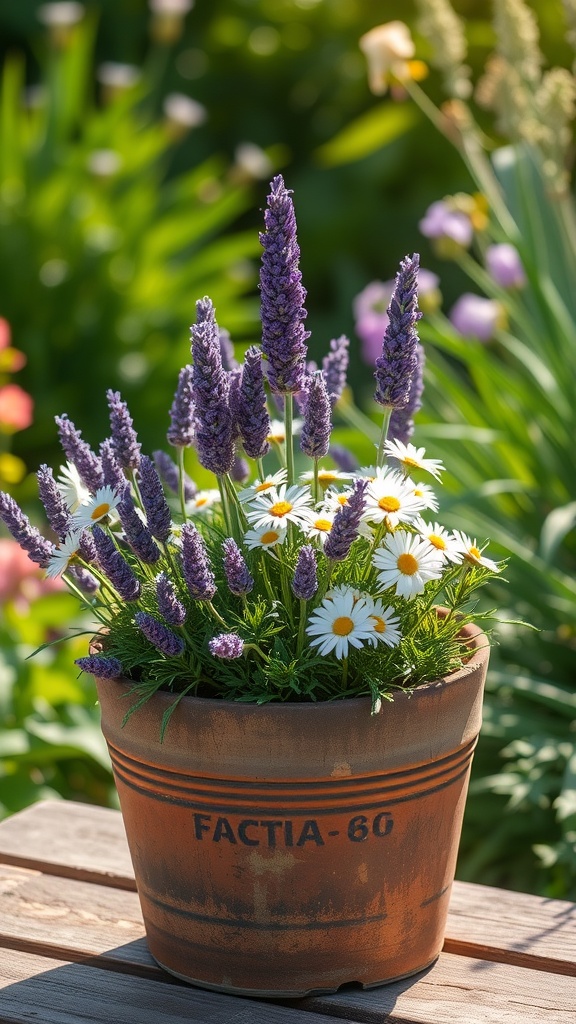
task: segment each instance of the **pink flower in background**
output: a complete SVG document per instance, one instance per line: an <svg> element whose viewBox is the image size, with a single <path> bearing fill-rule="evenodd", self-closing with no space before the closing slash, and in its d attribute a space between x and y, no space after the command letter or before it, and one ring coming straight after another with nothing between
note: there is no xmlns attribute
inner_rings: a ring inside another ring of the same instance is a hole
<svg viewBox="0 0 576 1024"><path fill-rule="evenodd" d="M8 322L5 318L0 317L0 350L4 349L10 346L11 340L11 331L10 326Z"/></svg>
<svg viewBox="0 0 576 1024"><path fill-rule="evenodd" d="M0 538L0 605L10 601L14 602L18 611L25 613L32 602L44 594L56 590L63 589L64 585L60 579L56 580L45 579L42 570L33 562L29 558L25 551L21 549L18 543L11 539Z"/></svg>
<svg viewBox="0 0 576 1024"><path fill-rule="evenodd" d="M377 357L381 355L383 339L388 322L387 311L395 284L395 279L383 282L375 281L366 286L353 300L353 310L355 321L355 330L362 343L362 358L369 365L373 365ZM439 280L438 275L421 267L418 274L418 291L420 307L426 309L438 308L441 298L438 290Z"/></svg>
<svg viewBox="0 0 576 1024"><path fill-rule="evenodd" d="M486 266L490 275L497 284L504 288L522 288L526 283L526 274L519 254L516 248L507 242L489 246L486 252Z"/></svg>
<svg viewBox="0 0 576 1024"><path fill-rule="evenodd" d="M466 338L487 342L491 340L496 329L502 325L503 314L500 305L493 300L470 293L463 293L456 302L450 311L449 318L456 330Z"/></svg>
<svg viewBox="0 0 576 1024"><path fill-rule="evenodd" d="M31 425L33 418L33 400L29 394L16 384L8 384L0 388L0 430L11 432L25 429Z"/></svg>
<svg viewBox="0 0 576 1024"><path fill-rule="evenodd" d="M470 247L473 236L473 227L470 217L464 212L454 209L444 200L438 200L429 206L423 218L419 223L419 229L424 236L430 238L448 238L465 248Z"/></svg>

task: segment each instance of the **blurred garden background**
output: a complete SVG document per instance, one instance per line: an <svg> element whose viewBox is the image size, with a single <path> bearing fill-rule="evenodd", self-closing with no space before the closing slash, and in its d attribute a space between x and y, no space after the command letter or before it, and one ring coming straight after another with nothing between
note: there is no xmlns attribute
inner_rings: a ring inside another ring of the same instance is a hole
<svg viewBox="0 0 576 1024"><path fill-rule="evenodd" d="M318 360L341 332L351 339L350 391L335 409L339 440L365 465L371 458L372 374L369 364L384 330L389 283L403 255L419 251L423 268L421 335L426 354L425 390L413 440L448 466L441 509L444 522L490 544L490 557L509 558L505 583L494 585L484 603L498 610L483 732L476 756L458 872L459 878L576 899L576 219L573 196L576 0L405 0L150 0L105 0L83 3L0 2L0 489L8 490L40 524L35 473L39 463L62 464L54 417L66 412L95 449L107 433L106 388L118 389L127 401L146 451L162 447L178 370L189 358L189 330L197 298L209 294L239 353L257 340L259 232L269 179L279 170L294 193L313 358ZM86 635L30 653L85 623L69 593L44 580L0 526L0 817L49 796L114 805L115 795L90 676L79 677L72 660L86 650ZM401 18L410 28L374 37L367 32Z"/></svg>

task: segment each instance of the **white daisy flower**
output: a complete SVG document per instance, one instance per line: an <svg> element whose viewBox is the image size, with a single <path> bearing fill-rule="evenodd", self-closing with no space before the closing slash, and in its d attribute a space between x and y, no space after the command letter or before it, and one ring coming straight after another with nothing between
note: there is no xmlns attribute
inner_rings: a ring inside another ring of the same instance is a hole
<svg viewBox="0 0 576 1024"><path fill-rule="evenodd" d="M334 519L334 514L322 509L317 512L313 512L310 517L306 534L307 538L315 538L323 545L332 528Z"/></svg>
<svg viewBox="0 0 576 1024"><path fill-rule="evenodd" d="M86 504L91 498L90 492L83 483L76 467L73 463L67 462L65 466L60 467L60 474L57 478L57 485L69 511L75 512L79 506Z"/></svg>
<svg viewBox="0 0 576 1024"><path fill-rule="evenodd" d="M347 595L351 593L355 602L363 600L369 603L372 599L369 594L354 587L349 584L340 583L330 589L325 595L324 600L328 600L332 601L339 597Z"/></svg>
<svg viewBox="0 0 576 1024"><path fill-rule="evenodd" d="M414 484L411 480L410 485L414 488L413 492L416 497L422 501L425 508L437 513L439 509L439 503L434 491L429 485L422 483Z"/></svg>
<svg viewBox="0 0 576 1024"><path fill-rule="evenodd" d="M239 500L243 503L249 501L262 494L287 482L287 470L281 469L274 474L269 474L262 480L258 479L249 486L238 493Z"/></svg>
<svg viewBox="0 0 576 1024"><path fill-rule="evenodd" d="M331 512L336 512L342 507L348 504L349 498L353 492L352 488L347 488L341 492L333 488L329 488L325 493L322 507Z"/></svg>
<svg viewBox="0 0 576 1024"><path fill-rule="evenodd" d="M377 480L384 479L398 474L398 471L393 469L389 466L378 466L373 465L362 467L353 474L354 478L361 479L366 479L372 482Z"/></svg>
<svg viewBox="0 0 576 1024"><path fill-rule="evenodd" d="M423 592L426 582L433 579L439 579L442 574L442 556L428 541L413 534L409 534L403 531L399 531L387 537L384 545L375 551L372 560L374 565L379 570L378 579L384 590L396 584L396 594L409 600Z"/></svg>
<svg viewBox="0 0 576 1024"><path fill-rule="evenodd" d="M45 576L48 578L56 578L62 575L78 552L80 543L80 533L69 533L55 550L45 570Z"/></svg>
<svg viewBox="0 0 576 1024"><path fill-rule="evenodd" d="M383 478L376 478L368 486L365 493L365 510L361 518L372 523L386 522L388 528L393 529L401 522L410 523L416 518L425 506L421 498L415 494L413 482L406 480L401 473L393 472Z"/></svg>
<svg viewBox="0 0 576 1024"><path fill-rule="evenodd" d="M482 551L477 545L476 538L472 541L470 537L461 531L455 530L454 535L455 541L461 545L461 551L463 559L473 564L482 566L489 569L494 572L500 572L500 567L494 561L483 556Z"/></svg>
<svg viewBox="0 0 576 1024"><path fill-rule="evenodd" d="M282 544L285 539L287 531L286 528L273 527L266 525L259 528L250 530L244 535L244 541L249 549L261 548L266 549L271 549L277 545Z"/></svg>
<svg viewBox="0 0 576 1024"><path fill-rule="evenodd" d="M262 494L252 502L246 513L247 520L255 527L268 526L283 528L291 521L304 529L309 520L312 509L312 499L308 488L295 485L288 487L283 483L278 489L274 488Z"/></svg>
<svg viewBox="0 0 576 1024"><path fill-rule="evenodd" d="M196 513L204 513L216 503L222 501L219 489L209 489L207 490L198 491L194 497L186 502L186 513L192 515Z"/></svg>
<svg viewBox="0 0 576 1024"><path fill-rule="evenodd" d="M463 561L463 546L454 536L441 525L436 522L432 524L427 524L420 518L413 524L419 535L426 539L442 556L445 560L457 563Z"/></svg>
<svg viewBox="0 0 576 1024"><path fill-rule="evenodd" d="M370 614L372 606L362 599L356 601L353 589L348 587L345 593L340 592L332 599L325 597L319 607L313 611L305 632L312 637L311 646L316 646L320 655L324 656L333 652L338 660L348 656L349 647L361 648L365 641L369 640L374 631L374 624Z"/></svg>
<svg viewBox="0 0 576 1024"><path fill-rule="evenodd" d="M267 436L267 441L270 443L283 444L285 441L285 425L283 421L274 419L270 423L270 430ZM303 425L303 419L299 418L295 418L292 423L292 434L294 436L300 433Z"/></svg>
<svg viewBox="0 0 576 1024"><path fill-rule="evenodd" d="M369 641L375 648L380 641L388 646L393 647L399 644L401 639L400 624L400 620L396 614L394 608L390 606L385 606L381 599L371 599L369 603L370 607L370 617L373 621L373 633Z"/></svg>
<svg viewBox="0 0 576 1024"><path fill-rule="evenodd" d="M111 486L106 486L98 489L94 495L90 497L89 501L78 509L72 517L72 527L74 531L80 532L84 529L93 525L107 516L116 508L121 499L115 490Z"/></svg>
<svg viewBox="0 0 576 1024"><path fill-rule="evenodd" d="M348 482L353 479L353 474L349 474L333 469L325 469L319 468L318 473L318 481L321 487L325 489L337 483ZM314 471L308 471L301 474L299 480L304 483L311 483L314 479Z"/></svg>
<svg viewBox="0 0 576 1024"><path fill-rule="evenodd" d="M399 440L386 440L384 444L384 450L387 455L399 461L402 465L407 473L414 469L420 469L426 471L439 480L440 474L444 469L441 460L424 458L425 454L425 447L417 448L410 443L405 444Z"/></svg>

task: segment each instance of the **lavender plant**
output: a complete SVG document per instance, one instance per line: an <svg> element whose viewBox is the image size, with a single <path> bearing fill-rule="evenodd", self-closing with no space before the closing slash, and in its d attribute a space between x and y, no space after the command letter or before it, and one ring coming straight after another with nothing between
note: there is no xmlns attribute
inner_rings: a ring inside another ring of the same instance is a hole
<svg viewBox="0 0 576 1024"><path fill-rule="evenodd" d="M7 495L0 496L0 518L49 577L61 576L102 626L94 652L76 662L83 671L105 677L126 676L141 703L159 689L243 701L310 701L368 695L375 712L393 691L439 677L460 666L468 653L459 631L473 617L473 593L500 570L473 538L429 520L439 504L426 476L438 483L444 468L439 460L426 458L424 449L387 436L391 416L412 417L420 400L422 356L418 335L418 254L402 259L388 310L388 321L374 375L384 422L373 465L344 472L325 465L338 398L345 385L348 339L334 339L319 371L307 366L304 298L292 198L280 175L273 180L265 218L261 279L263 343L247 350L244 367L231 367L211 299L201 298L192 332L192 363L179 374L166 440L178 450L177 465L166 453L142 454L128 409L118 393L108 392L112 433L95 456L65 416L56 418L68 463L59 482L45 465L38 474L44 501L59 544L44 539ZM195 444L201 464L214 472L217 485L203 503L184 470L185 450ZM270 421L267 392L282 399L284 423ZM295 451L294 395L304 416L299 451ZM249 482L243 487L232 478L240 461L248 466Z"/></svg>

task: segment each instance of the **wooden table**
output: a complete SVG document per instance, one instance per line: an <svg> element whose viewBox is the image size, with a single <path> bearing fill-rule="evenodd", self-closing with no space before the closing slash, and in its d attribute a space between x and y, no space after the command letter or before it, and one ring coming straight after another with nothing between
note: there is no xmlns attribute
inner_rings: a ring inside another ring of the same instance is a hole
<svg viewBox="0 0 576 1024"><path fill-rule="evenodd" d="M118 812L70 802L47 802L31 807L0 824L0 1023L5 1024L182 1024L190 1021L217 1024L330 1024L339 1021L412 1024L576 1024L576 904L463 883L454 885L445 949L436 965L416 977L366 992L350 987L336 994L276 1003L212 993L183 984L159 969L148 953L121 816Z"/></svg>

